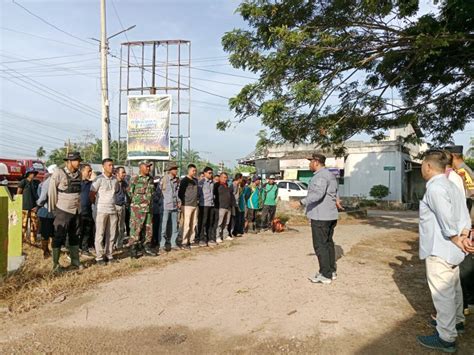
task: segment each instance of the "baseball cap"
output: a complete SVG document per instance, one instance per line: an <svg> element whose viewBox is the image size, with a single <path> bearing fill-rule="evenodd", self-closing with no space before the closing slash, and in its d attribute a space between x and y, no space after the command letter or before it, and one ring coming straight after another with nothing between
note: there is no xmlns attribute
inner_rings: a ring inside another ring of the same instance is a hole
<svg viewBox="0 0 474 355"><path fill-rule="evenodd" d="M444 149L449 152L455 154L463 154L463 146L461 145L454 145L450 146L446 146Z"/></svg>
<svg viewBox="0 0 474 355"><path fill-rule="evenodd" d="M256 182L257 180L261 180L261 177L257 175L258 176L255 176L253 177L252 182Z"/></svg>
<svg viewBox="0 0 474 355"><path fill-rule="evenodd" d="M139 166L142 165L151 166L153 163L148 160L142 160L139 162Z"/></svg>
<svg viewBox="0 0 474 355"><path fill-rule="evenodd" d="M268 179L276 180L274 179L276 179L275 175L271 174L273 175L270 175Z"/></svg>
<svg viewBox="0 0 474 355"><path fill-rule="evenodd" d="M65 161L82 161L82 159L80 153L81 152L71 152L67 154L66 158L62 159Z"/></svg>

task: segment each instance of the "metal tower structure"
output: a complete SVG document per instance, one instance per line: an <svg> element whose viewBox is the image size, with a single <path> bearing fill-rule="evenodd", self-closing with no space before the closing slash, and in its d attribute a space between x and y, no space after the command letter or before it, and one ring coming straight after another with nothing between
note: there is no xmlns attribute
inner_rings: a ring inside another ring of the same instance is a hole
<svg viewBox="0 0 474 355"><path fill-rule="evenodd" d="M178 151L178 156L173 158L182 161L183 144L190 150L191 127L191 42L187 40L153 40L151 41L138 41L122 43L120 53L120 73L119 84L120 88L119 99L119 118L118 133L119 141L126 139L127 127L127 96L132 95L163 94L172 94L172 104L170 122L170 134L171 144L175 143ZM118 161L127 153L118 151Z"/></svg>

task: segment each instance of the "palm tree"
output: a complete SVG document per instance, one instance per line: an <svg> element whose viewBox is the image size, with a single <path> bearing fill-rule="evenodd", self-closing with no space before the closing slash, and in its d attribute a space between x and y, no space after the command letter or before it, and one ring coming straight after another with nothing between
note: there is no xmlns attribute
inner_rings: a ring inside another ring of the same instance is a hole
<svg viewBox="0 0 474 355"><path fill-rule="evenodd" d="M189 150L185 150L183 153L183 161L187 163L193 163L198 164L201 159L198 152L194 150L190 149Z"/></svg>
<svg viewBox="0 0 474 355"><path fill-rule="evenodd" d="M41 146L37 149L36 154L37 158L39 159L43 158L46 154L46 151L43 146Z"/></svg>

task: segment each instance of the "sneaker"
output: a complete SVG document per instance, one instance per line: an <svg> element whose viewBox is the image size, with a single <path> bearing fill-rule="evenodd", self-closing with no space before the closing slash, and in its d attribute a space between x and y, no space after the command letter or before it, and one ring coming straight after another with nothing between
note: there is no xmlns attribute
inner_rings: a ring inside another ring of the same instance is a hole
<svg viewBox="0 0 474 355"><path fill-rule="evenodd" d="M216 241L212 240L208 242L208 245L211 246L215 246L217 244Z"/></svg>
<svg viewBox="0 0 474 355"><path fill-rule="evenodd" d="M97 260L96 263L98 266L106 266L107 264L107 262L105 260L101 259L102 260Z"/></svg>
<svg viewBox="0 0 474 355"><path fill-rule="evenodd" d="M230 241L235 239L234 238L230 236L229 236L225 238L226 241Z"/></svg>
<svg viewBox="0 0 474 355"><path fill-rule="evenodd" d="M463 322L460 322L456 324L456 330L458 334L463 334L465 331L465 327ZM429 322L429 325L435 328L436 328L437 324L437 321L433 319L432 318Z"/></svg>
<svg viewBox="0 0 474 355"><path fill-rule="evenodd" d="M208 246L206 242L201 241L200 243L199 241L199 247L207 247Z"/></svg>
<svg viewBox="0 0 474 355"><path fill-rule="evenodd" d="M331 284L332 280L323 276L319 274L312 278L307 278L313 283L318 283L327 284Z"/></svg>
<svg viewBox="0 0 474 355"><path fill-rule="evenodd" d="M333 271L331 279L334 281L337 279L337 274L338 273L334 272Z"/></svg>
<svg viewBox="0 0 474 355"><path fill-rule="evenodd" d="M438 334L432 334L434 335L426 336L417 336L417 342L421 345L425 347L430 349L437 350L448 353L455 353L456 351L456 347L455 342L447 342L441 339Z"/></svg>
<svg viewBox="0 0 474 355"><path fill-rule="evenodd" d="M216 241L217 244L219 244L223 243L223 240L221 238L217 238Z"/></svg>
<svg viewBox="0 0 474 355"><path fill-rule="evenodd" d="M114 264L120 263L120 261L118 259L114 258L109 258L108 262Z"/></svg>

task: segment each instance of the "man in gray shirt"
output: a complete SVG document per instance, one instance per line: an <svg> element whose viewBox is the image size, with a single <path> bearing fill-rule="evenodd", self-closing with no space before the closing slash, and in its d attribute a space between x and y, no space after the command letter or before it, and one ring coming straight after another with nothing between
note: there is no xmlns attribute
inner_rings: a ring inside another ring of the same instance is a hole
<svg viewBox="0 0 474 355"><path fill-rule="evenodd" d="M320 271L314 278L310 278L310 282L317 283L330 284L336 277L336 269L335 246L333 240L333 236L338 217L338 211L336 206L336 202L338 193L338 185L335 176L325 166L326 157L324 155L315 153L310 159L310 168L314 173L309 185L308 194L301 202L306 208L306 215L311 221L312 237L314 250L319 262Z"/></svg>
<svg viewBox="0 0 474 355"><path fill-rule="evenodd" d="M117 179L113 174L114 167L113 160L108 158L103 160L102 164L103 168L103 174L98 177L92 184L90 194L91 202L95 203L97 208L95 244L96 254L96 260L99 265L104 265L108 262L116 262L112 255L116 234L118 222L118 217L115 205L115 196L119 188ZM106 261L104 259L104 250L102 246L104 241Z"/></svg>
<svg viewBox="0 0 474 355"><path fill-rule="evenodd" d="M177 249L178 227L178 210L181 206L178 196L178 186L179 184L177 176L178 171L178 167L175 163L170 163L167 169L168 173L164 175L161 181L161 188L163 208L161 231L161 240L165 241L165 250L169 251L173 248ZM171 219L171 237L167 238L168 222Z"/></svg>
<svg viewBox="0 0 474 355"><path fill-rule="evenodd" d="M198 224L198 234L199 246L203 247L208 246L208 243L215 244L215 231L213 230L214 222L214 199L213 190L214 186L213 175L213 169L210 167L206 167L203 171L204 177L199 181L198 186L199 205Z"/></svg>

